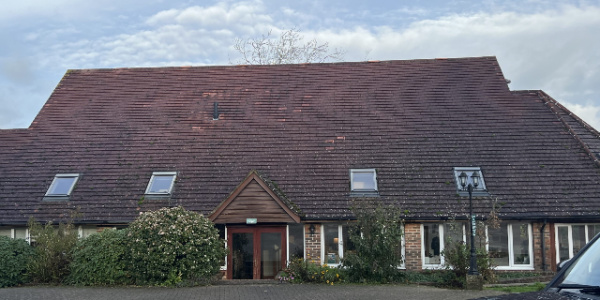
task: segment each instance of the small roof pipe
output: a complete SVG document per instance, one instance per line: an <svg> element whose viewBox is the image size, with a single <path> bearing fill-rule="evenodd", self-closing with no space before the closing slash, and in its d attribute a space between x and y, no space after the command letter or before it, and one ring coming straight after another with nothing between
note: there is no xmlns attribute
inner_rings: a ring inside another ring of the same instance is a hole
<svg viewBox="0 0 600 300"><path fill-rule="evenodd" d="M213 120L218 120L219 118L218 102L214 102L213 115Z"/></svg>

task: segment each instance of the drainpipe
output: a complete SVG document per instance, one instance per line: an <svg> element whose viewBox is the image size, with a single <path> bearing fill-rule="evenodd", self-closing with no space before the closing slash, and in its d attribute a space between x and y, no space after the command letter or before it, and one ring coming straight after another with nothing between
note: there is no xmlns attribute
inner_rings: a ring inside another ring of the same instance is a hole
<svg viewBox="0 0 600 300"><path fill-rule="evenodd" d="M547 224L547 219L544 219L544 222L540 230L541 236L541 245L542 251L541 255L542 259L542 270L546 272L547 268L545 257L545 241L544 230Z"/></svg>

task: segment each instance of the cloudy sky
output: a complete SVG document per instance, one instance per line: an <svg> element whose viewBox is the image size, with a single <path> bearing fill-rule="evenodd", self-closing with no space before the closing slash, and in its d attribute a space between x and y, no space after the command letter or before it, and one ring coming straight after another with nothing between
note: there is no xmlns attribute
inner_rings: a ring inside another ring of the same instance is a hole
<svg viewBox="0 0 600 300"><path fill-rule="evenodd" d="M394 60L443 57L496 56L507 78L511 80L510 89L542 89L596 128L600 130L600 0L487 0L369 1L347 0L291 1L274 0L236 1L147 0L19 0L3 2L0 16L0 128L23 128L28 127L66 71L70 69L154 66L205 65L227 65L239 58L232 46L237 38L259 37L271 30L275 33L292 28L299 28L306 38L313 38L346 51L344 61Z"/></svg>

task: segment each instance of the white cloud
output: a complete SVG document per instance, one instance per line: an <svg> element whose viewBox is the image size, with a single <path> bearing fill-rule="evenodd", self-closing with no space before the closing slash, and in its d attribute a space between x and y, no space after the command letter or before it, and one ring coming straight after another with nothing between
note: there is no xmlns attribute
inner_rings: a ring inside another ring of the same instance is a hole
<svg viewBox="0 0 600 300"><path fill-rule="evenodd" d="M561 103L568 108L572 112L584 120L590 125L597 130L600 131L600 104L595 105L590 103L582 105L580 104L575 104L567 102Z"/></svg>

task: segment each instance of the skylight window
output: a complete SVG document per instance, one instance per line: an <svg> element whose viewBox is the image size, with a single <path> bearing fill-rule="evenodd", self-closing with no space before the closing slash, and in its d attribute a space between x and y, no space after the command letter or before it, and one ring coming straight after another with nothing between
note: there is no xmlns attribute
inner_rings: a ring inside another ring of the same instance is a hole
<svg viewBox="0 0 600 300"><path fill-rule="evenodd" d="M155 195L170 195L172 191L175 179L176 179L176 172L154 172L151 178L146 190L146 194Z"/></svg>
<svg viewBox="0 0 600 300"><path fill-rule="evenodd" d="M378 192L376 173L376 169L353 169L350 171L351 183L351 192Z"/></svg>
<svg viewBox="0 0 600 300"><path fill-rule="evenodd" d="M79 177L79 174L57 174L51 184L45 196L51 196L49 197L59 196L66 197L70 196Z"/></svg>
<svg viewBox="0 0 600 300"><path fill-rule="evenodd" d="M470 184L472 188L473 195L488 195L487 189L482 171L481 171L480 167L454 167L454 178L456 183L456 187L459 194L468 193L467 189Z"/></svg>

